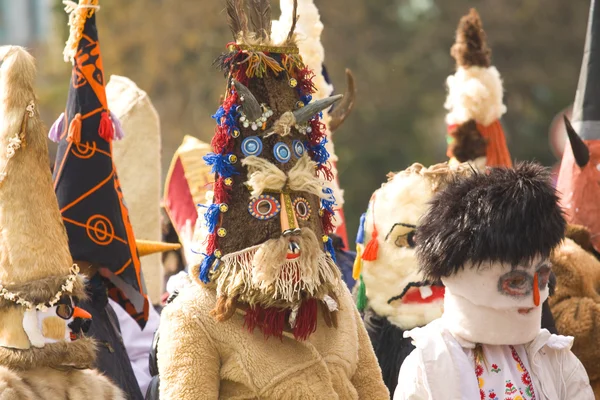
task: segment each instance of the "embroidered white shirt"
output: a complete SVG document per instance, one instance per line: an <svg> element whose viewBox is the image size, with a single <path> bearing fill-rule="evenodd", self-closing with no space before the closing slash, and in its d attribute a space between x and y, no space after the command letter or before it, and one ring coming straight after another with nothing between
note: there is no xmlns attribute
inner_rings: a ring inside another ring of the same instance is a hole
<svg viewBox="0 0 600 400"><path fill-rule="evenodd" d="M482 345L483 353L483 360L479 357L475 360L475 356L478 352L471 348L465 348L464 350L468 357L473 361L474 373L477 377L480 393L481 400L531 400L536 398L532 380L529 371L530 369L526 351L522 345L511 346L507 345Z"/></svg>

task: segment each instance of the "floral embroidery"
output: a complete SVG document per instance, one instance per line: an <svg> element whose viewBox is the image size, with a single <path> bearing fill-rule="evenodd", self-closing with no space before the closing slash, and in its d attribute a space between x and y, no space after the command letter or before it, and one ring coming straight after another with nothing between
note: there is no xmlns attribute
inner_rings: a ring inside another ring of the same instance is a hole
<svg viewBox="0 0 600 400"><path fill-rule="evenodd" d="M530 374L524 373L521 378L522 383L529 386L531 383L531 379L529 375Z"/></svg>
<svg viewBox="0 0 600 400"><path fill-rule="evenodd" d="M508 380L507 382L506 380L505 394L513 394L517 392L517 390L514 386L510 380Z"/></svg>
<svg viewBox="0 0 600 400"><path fill-rule="evenodd" d="M513 358L517 363L519 371L523 371L521 379L523 383L527 385L526 389L526 393L533 399L531 400L536 400L536 398L531 379L529 372L526 369L515 348L511 345L510 347Z"/></svg>
<svg viewBox="0 0 600 400"><path fill-rule="evenodd" d="M497 364L492 364L492 368L491 371L497 373L501 372L501 370L498 366Z"/></svg>
<svg viewBox="0 0 600 400"><path fill-rule="evenodd" d="M480 377L483 373L483 367L479 364L477 364L475 368L475 372L477 377Z"/></svg>
<svg viewBox="0 0 600 400"><path fill-rule="evenodd" d="M493 389L492 388L489 392L488 398L494 400L494 399L498 399L498 398Z"/></svg>
<svg viewBox="0 0 600 400"><path fill-rule="evenodd" d="M483 389L480 389L480 398L481 400L485 400L485 393Z"/></svg>

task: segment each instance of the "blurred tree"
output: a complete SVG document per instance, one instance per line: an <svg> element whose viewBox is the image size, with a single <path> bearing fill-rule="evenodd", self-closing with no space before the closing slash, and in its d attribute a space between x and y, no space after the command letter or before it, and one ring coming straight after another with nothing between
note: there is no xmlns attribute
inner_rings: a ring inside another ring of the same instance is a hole
<svg viewBox="0 0 600 400"><path fill-rule="evenodd" d="M364 211L371 193L385 181L386 172L403 169L415 161L427 164L445 161L445 78L454 71L454 62L449 53L458 20L471 7L476 7L481 15L493 53L492 60L504 78L508 111L503 120L512 156L517 159L535 159L548 165L555 162L548 145L547 131L553 115L573 101L581 61L589 2L582 0L503 0L315 0L325 25L323 38L328 69L339 92L343 89L344 67L350 67L356 75L359 99L355 112L335 135L341 183L345 190L346 212L350 237L356 231L358 216ZM215 111L224 87L224 77L212 67L212 62L231 39L225 20L223 0L101 0L102 8L98 15L101 45L106 73L128 76L149 93L161 116L163 132L163 168L165 172L173 152L186 133L206 141L210 140L215 125L209 116ZM64 106L70 67L64 63L48 72L43 68L42 102L49 115L58 114ZM65 13L59 9L60 39L56 42L63 44L67 34ZM48 46L50 53L43 59L62 62L61 46Z"/></svg>

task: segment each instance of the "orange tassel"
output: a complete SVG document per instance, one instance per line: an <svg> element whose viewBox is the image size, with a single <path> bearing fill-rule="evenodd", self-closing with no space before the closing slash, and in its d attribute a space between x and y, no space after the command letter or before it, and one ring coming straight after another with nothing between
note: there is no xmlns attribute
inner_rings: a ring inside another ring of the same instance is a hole
<svg viewBox="0 0 600 400"><path fill-rule="evenodd" d="M539 306L540 302L540 296L538 280L538 274L537 271L534 275L533 290L533 298L534 304L536 307Z"/></svg>
<svg viewBox="0 0 600 400"><path fill-rule="evenodd" d="M99 133L100 137L109 142L113 139L114 133L114 127L112 122L107 112L103 111L101 114L101 117L99 129Z"/></svg>
<svg viewBox="0 0 600 400"><path fill-rule="evenodd" d="M362 258L365 261L373 261L377 260L378 254L378 250L379 246L377 238L378 236L378 231L376 226L374 224L374 228L373 232L372 237L365 248Z"/></svg>
<svg viewBox="0 0 600 400"><path fill-rule="evenodd" d="M81 143L81 139L82 119L81 114L77 113L72 120L69 126L67 141L77 143Z"/></svg>

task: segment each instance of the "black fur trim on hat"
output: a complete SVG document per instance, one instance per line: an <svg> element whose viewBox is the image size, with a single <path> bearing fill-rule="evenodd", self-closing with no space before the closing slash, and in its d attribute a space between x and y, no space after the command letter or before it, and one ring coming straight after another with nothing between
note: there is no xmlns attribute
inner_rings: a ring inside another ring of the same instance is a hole
<svg viewBox="0 0 600 400"><path fill-rule="evenodd" d="M421 267L427 278L433 280L453 275L462 269L469 261L477 266L489 261L516 265L530 262L536 256L548 257L552 251L564 238L566 223L559 205L556 192L551 184L548 169L534 163L520 163L514 169L492 168L483 173L476 173L468 177L457 177L447 188L436 195L428 212L423 216L416 235L417 253Z"/></svg>

